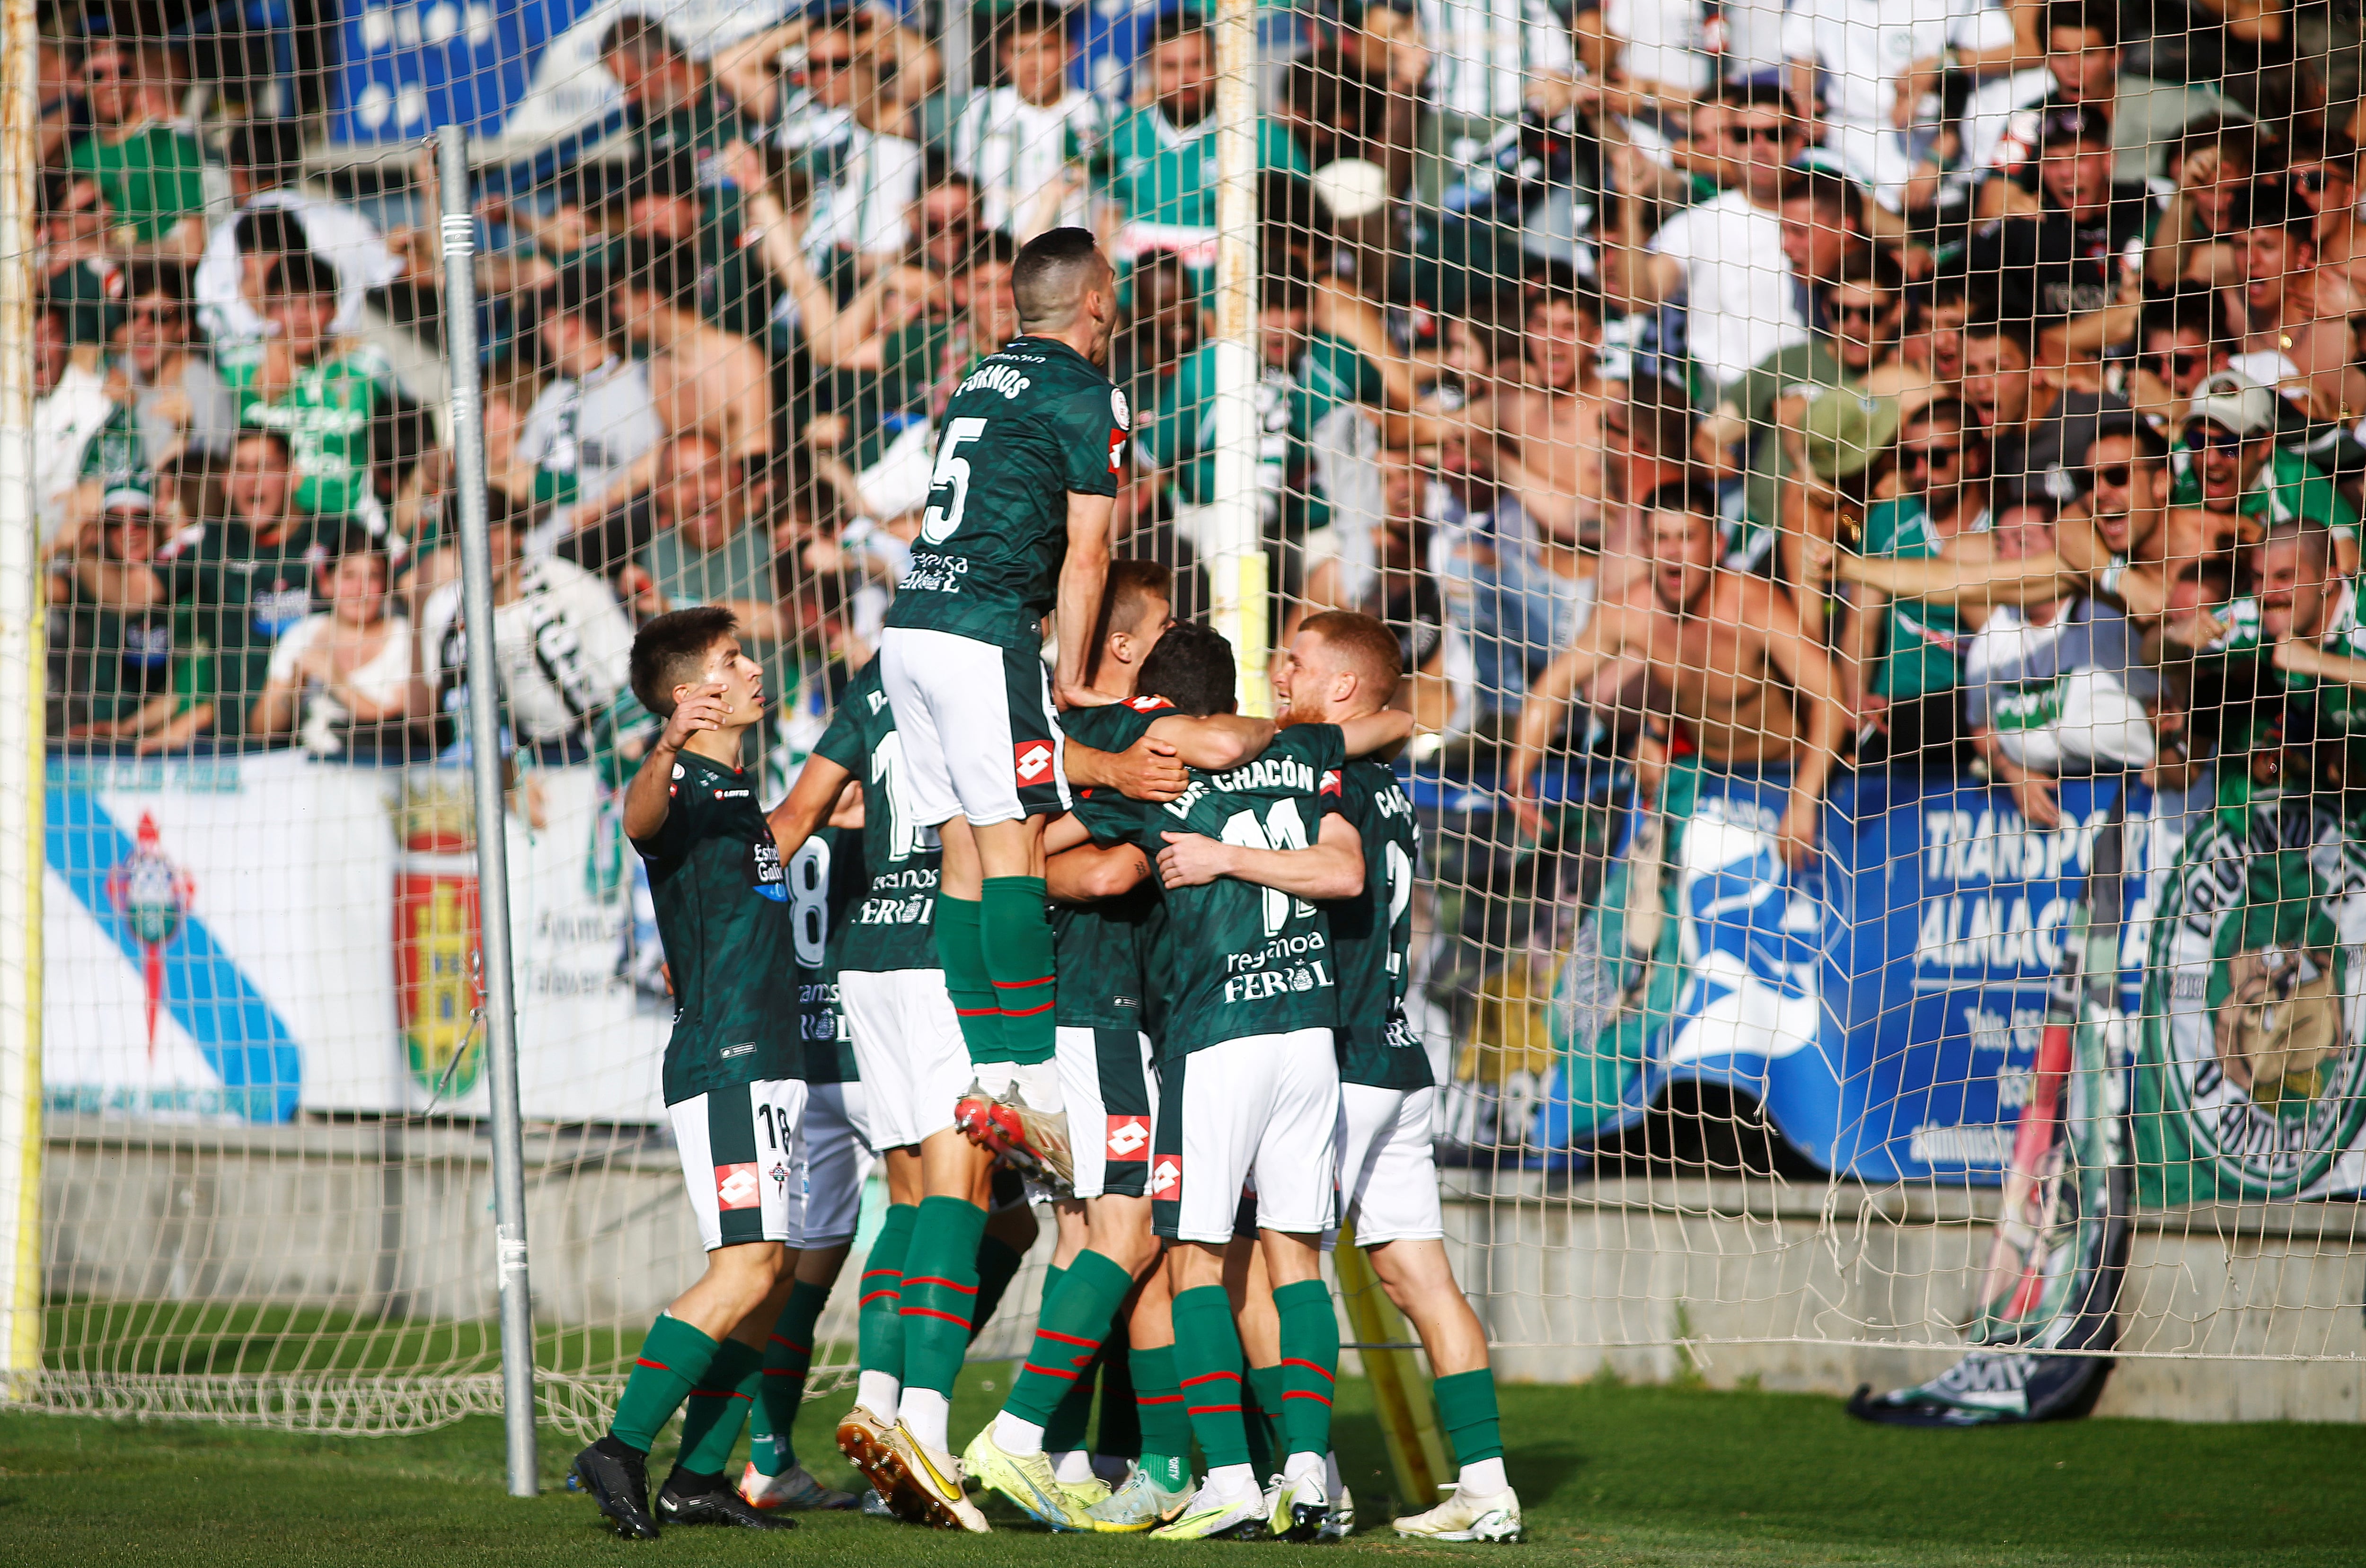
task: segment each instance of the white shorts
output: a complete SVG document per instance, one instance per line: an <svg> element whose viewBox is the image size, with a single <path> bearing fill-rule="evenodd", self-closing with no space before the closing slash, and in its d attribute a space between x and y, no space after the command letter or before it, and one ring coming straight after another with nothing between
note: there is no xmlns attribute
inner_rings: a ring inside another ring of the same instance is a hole
<svg viewBox="0 0 2366 1568"><path fill-rule="evenodd" d="M1437 1093L1433 1086L1411 1091L1343 1084L1337 1134L1342 1216L1354 1227L1357 1244L1368 1247L1392 1241L1443 1238L1442 1212L1434 1156L1432 1121Z"/></svg>
<svg viewBox="0 0 2366 1568"><path fill-rule="evenodd" d="M1038 656L947 633L909 627L889 627L882 635L879 652L881 680L900 737L906 793L918 825L935 828L959 815L975 827L1053 814L1070 808L1061 736L1047 671Z"/></svg>
<svg viewBox="0 0 2366 1568"><path fill-rule="evenodd" d="M862 1188L875 1158L862 1138L862 1083L810 1084L802 1128L794 1247L819 1248L851 1241L857 1231Z"/></svg>
<svg viewBox="0 0 2366 1568"><path fill-rule="evenodd" d="M1231 1241L1244 1185L1254 1182L1260 1228L1315 1235L1332 1227L1335 1211L1335 1141L1340 1089L1331 1030L1320 1028L1231 1040L1165 1062L1151 1177L1155 1230L1164 1237L1220 1245Z"/></svg>
<svg viewBox="0 0 2366 1568"><path fill-rule="evenodd" d="M850 1032L862 1082L870 1145L876 1152L918 1145L930 1134L953 1127L954 1107L975 1075L941 971L915 969L881 972L840 971L839 1009Z"/></svg>
<svg viewBox="0 0 2366 1568"><path fill-rule="evenodd" d="M1056 1032L1056 1064L1072 1138L1075 1196L1081 1200L1110 1195L1139 1198L1148 1195L1148 1172L1158 1098L1150 1037L1139 1032L1060 1026Z"/></svg>
<svg viewBox="0 0 2366 1568"><path fill-rule="evenodd" d="M668 1107L694 1217L704 1250L757 1242L793 1243L797 1233L799 1137L808 1087L802 1080L772 1080L724 1087Z"/></svg>

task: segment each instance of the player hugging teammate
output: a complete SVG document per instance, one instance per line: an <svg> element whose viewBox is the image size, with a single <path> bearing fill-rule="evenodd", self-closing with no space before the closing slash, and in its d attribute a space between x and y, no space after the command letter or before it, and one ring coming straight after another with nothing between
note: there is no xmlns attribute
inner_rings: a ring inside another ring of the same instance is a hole
<svg viewBox="0 0 2366 1568"><path fill-rule="evenodd" d="M1328 1448L1339 1336L1319 1256L1344 1204L1385 1286L1422 1332L1462 1473L1453 1497L1396 1529L1436 1540L1516 1539L1519 1505L1504 1481L1483 1334L1448 1271L1429 1143L1430 1077L1403 1012L1415 844L1409 802L1373 753L1404 739L1411 719L1391 706L1402 655L1378 621L1337 613L1310 619L1282 671L1285 725L1235 716L1231 648L1205 627L1173 626L1164 569L1109 559L1109 528L1131 412L1101 370L1115 314L1114 275L1084 230L1054 230L1026 245L1013 272L1022 334L972 369L947 407L923 529L880 644L768 829L733 763L762 696L724 620L660 616L636 643L635 688L668 727L627 797L626 827L649 864L681 1006L666 1080L694 1207L708 1217L709 1272L651 1330L609 1436L578 1457L578 1475L624 1534L654 1534L642 1466L654 1433L687 1397L683 1458L658 1501L659 1519L781 1527L771 1508L845 1506L797 1467L786 1444L815 1323L850 1239L866 1148L884 1157L890 1205L862 1275L860 1392L837 1437L886 1512L935 1527L986 1531L972 1479L1055 1529L1305 1540L1343 1533L1353 1516ZM1023 1202L995 1207L997 1167L1052 1189L1061 1229L1031 1348L1001 1413L955 1458L948 1428L953 1377L1035 1228ZM781 1222L741 1214L749 1145L744 1101L780 1139ZM1102 1436L1138 1424L1140 1456L1103 1479L1083 1440L1097 1371L1103 1371ZM720 1478L738 1420L755 1404L766 1416L742 1500ZM734 855L770 873L750 900L723 874ZM721 936L738 961L722 985L697 960ZM1056 663L1041 659L1042 619L1056 613ZM1195 1489L1189 1451L1196 1437L1210 1468ZM749 1021L761 994L779 1040Z"/></svg>

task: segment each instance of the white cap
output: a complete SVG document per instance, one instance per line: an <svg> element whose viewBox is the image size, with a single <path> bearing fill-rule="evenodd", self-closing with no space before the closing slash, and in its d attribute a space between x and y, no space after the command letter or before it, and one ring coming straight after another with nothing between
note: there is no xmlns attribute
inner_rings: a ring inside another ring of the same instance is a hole
<svg viewBox="0 0 2366 1568"><path fill-rule="evenodd" d="M2239 437L2249 437L2272 430L2276 423L2273 394L2260 383L2238 372L2231 370L2214 373L2203 381L2191 400L2184 423L2187 426L2202 420L2215 423Z"/></svg>
<svg viewBox="0 0 2366 1568"><path fill-rule="evenodd" d="M1314 194L1335 219L1346 220L1358 220L1384 208L1390 199L1387 174L1379 165L1362 159L1342 159L1325 165L1314 173L1311 182Z"/></svg>

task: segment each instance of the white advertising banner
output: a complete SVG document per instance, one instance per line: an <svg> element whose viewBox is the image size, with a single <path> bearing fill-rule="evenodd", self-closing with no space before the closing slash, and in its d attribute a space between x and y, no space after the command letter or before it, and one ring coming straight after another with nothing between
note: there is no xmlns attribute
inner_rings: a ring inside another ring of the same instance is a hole
<svg viewBox="0 0 2366 1568"><path fill-rule="evenodd" d="M44 1079L53 1110L123 1115L285 1121L303 1112L484 1112L482 1031L472 1031L476 877L464 770L353 768L280 753L243 758L52 761L48 774ZM633 864L594 769L529 769L511 795L508 831L524 1114L535 1121L652 1122L660 1119L658 1066L669 1025L670 1003L626 977L654 967L626 962L633 931Z"/></svg>

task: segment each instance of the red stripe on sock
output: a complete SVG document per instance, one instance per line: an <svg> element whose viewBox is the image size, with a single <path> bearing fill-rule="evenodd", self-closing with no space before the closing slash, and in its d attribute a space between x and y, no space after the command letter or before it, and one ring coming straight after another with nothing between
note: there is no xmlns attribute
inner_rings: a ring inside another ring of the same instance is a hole
<svg viewBox="0 0 2366 1568"><path fill-rule="evenodd" d="M1088 1338L1071 1336L1042 1328L1038 1328L1039 1337L1089 1349L1098 1349L1101 1342L1098 1338Z"/></svg>
<svg viewBox="0 0 2366 1568"><path fill-rule="evenodd" d="M1055 1006L1055 1002L1048 1001L1042 1005L1029 1009L1020 1010L1004 1009L1002 1014L1006 1019L1013 1019L1035 1016L1051 1010Z"/></svg>
<svg viewBox="0 0 2366 1568"><path fill-rule="evenodd" d="M866 1269L859 1278L865 1280L875 1277L892 1277L900 1280L903 1272L900 1269Z"/></svg>
<svg viewBox="0 0 2366 1568"><path fill-rule="evenodd" d="M776 1334L768 1335L768 1342L774 1344L783 1345L794 1351L805 1354L810 1354L810 1347Z"/></svg>
<svg viewBox="0 0 2366 1568"><path fill-rule="evenodd" d="M1188 1414L1191 1416L1216 1413L1241 1413L1242 1407L1239 1404L1214 1405L1193 1405L1188 1407Z"/></svg>
<svg viewBox="0 0 2366 1568"><path fill-rule="evenodd" d="M643 1357L637 1357L636 1365L639 1367L670 1371L671 1369L664 1363Z"/></svg>
<svg viewBox="0 0 2366 1568"><path fill-rule="evenodd" d="M1038 1373L1066 1381L1073 1381L1078 1376L1078 1372L1048 1368L1030 1361L1022 1364L1022 1371Z"/></svg>
<svg viewBox="0 0 2366 1568"><path fill-rule="evenodd" d="M1316 1393L1305 1391L1290 1391L1284 1393L1285 1402L1291 1399L1312 1400L1321 1403L1328 1406L1332 1404L1332 1400L1328 1397Z"/></svg>
<svg viewBox="0 0 2366 1568"><path fill-rule="evenodd" d="M1056 976L1052 974L1032 979L1009 981L992 981L997 989L1024 988L1035 986L1050 984L1053 982Z"/></svg>
<svg viewBox="0 0 2366 1568"><path fill-rule="evenodd" d="M788 1369L764 1369L764 1375L768 1377L783 1377L802 1380L808 1375L806 1371Z"/></svg>
<svg viewBox="0 0 2366 1568"><path fill-rule="evenodd" d="M1168 1403L1183 1403L1183 1396L1179 1393L1175 1395L1146 1395L1137 1394L1135 1402L1139 1404L1161 1404Z"/></svg>
<svg viewBox="0 0 2366 1568"><path fill-rule="evenodd" d="M906 1306L902 1310L902 1315L921 1315L939 1319L962 1325L965 1330L972 1326L972 1319L966 1316L919 1307Z"/></svg>
<svg viewBox="0 0 2366 1568"><path fill-rule="evenodd" d="M889 1290L879 1290L858 1298L858 1308L868 1306L872 1302L884 1298L888 1299L900 1300L900 1292Z"/></svg>
<svg viewBox="0 0 2366 1568"><path fill-rule="evenodd" d="M938 1285L963 1294L975 1296L978 1292L975 1285L963 1285L948 1279L937 1277L907 1277L905 1282L907 1287L928 1284Z"/></svg>
<svg viewBox="0 0 2366 1568"><path fill-rule="evenodd" d="M1335 1378L1332 1372L1313 1362L1300 1359L1291 1358L1283 1359L1279 1365L1285 1367L1300 1367L1315 1372L1324 1377L1326 1381L1335 1382Z"/></svg>
<svg viewBox="0 0 2366 1568"><path fill-rule="evenodd" d="M1179 1386L1186 1389L1205 1382L1222 1380L1227 1380L1237 1383L1242 1381L1240 1373L1228 1371L1218 1371L1181 1380Z"/></svg>
<svg viewBox="0 0 2366 1568"><path fill-rule="evenodd" d="M997 1008L974 1010L955 1009L958 1017L989 1017L1001 1016L1001 1010Z"/></svg>

